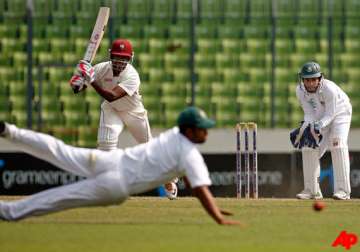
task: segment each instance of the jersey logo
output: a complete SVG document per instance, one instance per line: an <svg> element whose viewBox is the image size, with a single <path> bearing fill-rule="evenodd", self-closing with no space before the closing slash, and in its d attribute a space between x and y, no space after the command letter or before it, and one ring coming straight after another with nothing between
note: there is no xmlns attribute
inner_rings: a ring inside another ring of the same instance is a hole
<svg viewBox="0 0 360 252"><path fill-rule="evenodd" d="M308 99L308 102L313 109L316 109L317 107L316 103L312 97L309 101Z"/></svg>

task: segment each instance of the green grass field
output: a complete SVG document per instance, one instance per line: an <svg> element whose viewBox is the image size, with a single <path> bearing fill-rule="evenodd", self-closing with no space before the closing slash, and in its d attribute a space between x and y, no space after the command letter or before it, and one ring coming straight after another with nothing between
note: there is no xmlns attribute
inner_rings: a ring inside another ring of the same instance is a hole
<svg viewBox="0 0 360 252"><path fill-rule="evenodd" d="M230 226L218 226L205 212L196 198L180 198L171 202L165 198L145 197L133 197L120 206L87 208L71 210L45 216L31 218L13 223L0 221L0 252L17 251L35 252L48 251L84 251L88 252L113 251L157 251L177 252L226 251L245 251L249 252L258 251L345 251L345 247L339 246L335 248L330 246L342 230L352 233L360 236L360 219L359 214L360 200L341 201L325 200L326 207L322 212L316 212L312 210L312 201L302 201L287 199L240 200L227 198L217 198L217 202L222 208L234 212L233 218L243 222L246 227ZM356 243L349 251L360 251L360 244Z"/></svg>

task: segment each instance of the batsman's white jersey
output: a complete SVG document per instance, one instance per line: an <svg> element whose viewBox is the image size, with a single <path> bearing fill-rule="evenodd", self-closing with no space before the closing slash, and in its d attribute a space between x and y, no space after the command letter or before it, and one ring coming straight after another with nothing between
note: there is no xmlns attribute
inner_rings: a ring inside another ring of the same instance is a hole
<svg viewBox="0 0 360 252"><path fill-rule="evenodd" d="M42 159L64 170L74 174L86 177L86 179L67 185L43 191L19 201L14 202L0 203L1 216L11 220L23 218L32 215L40 215L65 209L84 206L107 205L123 202L128 196L148 191L176 177L186 176L192 188L211 184L208 170L202 156L195 145L179 132L178 127L174 127L148 142L131 148L106 151L95 149L78 148L66 145L61 141L51 136L19 128L14 125L8 125L10 135L9 140L16 144L20 150Z"/></svg>
<svg viewBox="0 0 360 252"><path fill-rule="evenodd" d="M348 137L350 128L352 113L352 107L349 98L343 90L333 82L323 78L319 87L315 93L308 93L305 88L303 83L297 86L296 93L298 99L303 109L305 122L321 122L322 126L321 133L323 138L319 145L319 149L313 149L303 148L302 152L303 156L303 162L305 189L309 190L314 194L318 193L321 195L320 189L317 183L320 172L319 158L329 149L331 153L334 172L334 178L335 182L334 189L334 195L340 191L345 192L348 197L350 194L350 169L348 149ZM316 156L310 152L317 152ZM305 167L310 165L312 167Z"/></svg>
<svg viewBox="0 0 360 252"><path fill-rule="evenodd" d="M151 137L150 128L146 110L143 105L141 95L139 94L140 80L139 74L131 64L127 64L126 68L117 76L113 76L111 61L100 63L94 66L95 76L95 81L100 85L108 89L110 89L118 85L128 94L112 102L104 101L101 106L101 110L98 133L98 148L105 150L117 149L118 138L125 125L138 143L143 143L148 141Z"/></svg>

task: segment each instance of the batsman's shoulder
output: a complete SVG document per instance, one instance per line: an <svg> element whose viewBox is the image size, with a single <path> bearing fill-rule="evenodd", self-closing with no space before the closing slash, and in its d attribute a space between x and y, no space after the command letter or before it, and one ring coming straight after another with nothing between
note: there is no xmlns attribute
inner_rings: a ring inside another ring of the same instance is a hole
<svg viewBox="0 0 360 252"><path fill-rule="evenodd" d="M137 75L138 76L139 75L137 70L132 64L128 64L127 67L128 72L133 75Z"/></svg>
<svg viewBox="0 0 360 252"><path fill-rule="evenodd" d="M108 71L106 70L111 69L111 61L103 61L105 62L100 62L94 65L94 69L96 72L101 71Z"/></svg>

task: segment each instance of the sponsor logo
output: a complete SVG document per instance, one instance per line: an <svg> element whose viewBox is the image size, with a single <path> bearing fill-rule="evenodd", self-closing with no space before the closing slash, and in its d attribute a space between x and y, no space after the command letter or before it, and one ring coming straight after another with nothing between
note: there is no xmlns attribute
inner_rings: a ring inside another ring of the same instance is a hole
<svg viewBox="0 0 360 252"><path fill-rule="evenodd" d="M318 108L317 107L317 106L315 101L312 97L308 102L310 106L314 109Z"/></svg>
<svg viewBox="0 0 360 252"><path fill-rule="evenodd" d="M258 174L258 185L261 186L278 186L282 185L283 181L283 174L279 171L259 171ZM210 178L212 182L212 186L229 186L236 185L236 173L234 172L211 172L210 174ZM178 187L180 190L185 189L185 184L183 180L181 180L183 179L179 180ZM244 179L244 176L242 176L242 179Z"/></svg>
<svg viewBox="0 0 360 252"><path fill-rule="evenodd" d="M351 185L352 187L356 187L360 186L360 169L352 169L350 173L350 177Z"/></svg>
<svg viewBox="0 0 360 252"><path fill-rule="evenodd" d="M52 186L69 184L85 178L75 175L62 171L46 171L42 170L38 171L30 170L22 171L24 170L19 170L13 171L5 170L2 174L1 181L4 189L11 189L16 186L27 185L33 185Z"/></svg>

